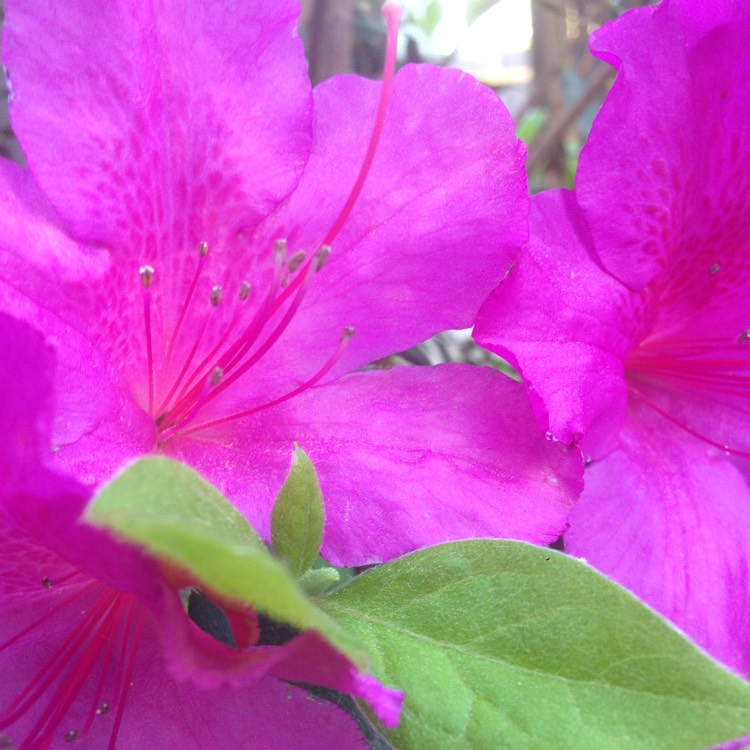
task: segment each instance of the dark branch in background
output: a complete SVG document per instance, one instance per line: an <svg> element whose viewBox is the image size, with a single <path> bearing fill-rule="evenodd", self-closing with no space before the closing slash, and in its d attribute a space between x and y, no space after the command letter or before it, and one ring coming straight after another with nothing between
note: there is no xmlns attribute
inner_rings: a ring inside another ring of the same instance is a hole
<svg viewBox="0 0 750 750"><path fill-rule="evenodd" d="M354 0L313 0L307 28L307 49L309 64L309 72L312 83L316 84L334 75L352 72L354 68L353 52L354 48Z"/></svg>
<svg viewBox="0 0 750 750"><path fill-rule="evenodd" d="M0 78L0 157L8 159L26 167L26 161L10 124L8 106L8 93L5 79L5 75ZM0 29L4 20L4 10L2 2L0 2ZM3 49L0 46L0 55Z"/></svg>
<svg viewBox="0 0 750 750"><path fill-rule="evenodd" d="M574 124L577 119L591 103L602 98L610 82L614 77L614 73L611 68L606 67L589 83L585 91L572 106L561 112L550 122L543 135L530 146L527 162L527 169L529 173L538 167L548 163L554 152L560 148L566 133Z"/></svg>

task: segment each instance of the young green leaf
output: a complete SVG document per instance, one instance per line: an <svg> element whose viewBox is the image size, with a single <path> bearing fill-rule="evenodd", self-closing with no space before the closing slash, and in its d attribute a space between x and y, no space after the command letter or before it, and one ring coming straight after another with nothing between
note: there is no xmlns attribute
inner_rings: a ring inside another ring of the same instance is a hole
<svg viewBox="0 0 750 750"><path fill-rule="evenodd" d="M153 456L138 460L101 490L87 510L87 521L107 528L123 539L142 546L152 555L190 573L196 580L221 597L234 602L250 604L258 611L300 630L315 629L356 664L363 665L368 661L358 642L319 609L307 598L285 566L273 557L242 515L211 485L190 468L165 457Z"/></svg>
<svg viewBox="0 0 750 750"><path fill-rule="evenodd" d="M323 608L368 645L376 660L374 675L405 690L406 700L400 726L388 734L398 750L499 748L515 750L698 750L750 732L750 686L716 664L638 600L581 562L554 551L517 542L474 540L425 549L363 574L321 601Z"/></svg>
<svg viewBox="0 0 750 750"><path fill-rule="evenodd" d="M322 541L325 516L323 500L315 470L308 456L295 444L292 466L289 474L276 499L272 512L271 523L271 538L273 549L286 564L293 575L299 577L309 570L318 555Z"/></svg>
<svg viewBox="0 0 750 750"><path fill-rule="evenodd" d="M301 588L310 596L314 596L324 593L340 582L341 578L337 569L330 567L322 567L320 568L308 570L299 580Z"/></svg>

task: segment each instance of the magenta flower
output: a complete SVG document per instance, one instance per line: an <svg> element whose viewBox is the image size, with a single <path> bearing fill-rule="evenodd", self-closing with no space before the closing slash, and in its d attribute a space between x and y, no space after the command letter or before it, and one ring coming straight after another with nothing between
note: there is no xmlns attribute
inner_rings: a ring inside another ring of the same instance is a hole
<svg viewBox="0 0 750 750"><path fill-rule="evenodd" d="M3 677L0 683L0 747L38 750L76 741L85 748L142 747L165 748L246 747L270 748L364 748L356 723L334 705L312 701L306 691L286 685L269 674L349 691L371 701L376 712L390 726L397 720L400 697L362 674L318 636L309 631L280 646L229 648L202 632L186 617L179 595L166 584L157 562L77 521L90 495L85 487L42 466L39 455L46 452L53 359L41 336L28 326L0 314L0 345L6 354L0 362L0 386L14 397L0 400L0 528L4 545L0 566L0 655Z"/></svg>
<svg viewBox="0 0 750 750"><path fill-rule="evenodd" d="M618 77L601 110L581 159L576 194L556 191L538 196L532 204L531 241L513 272L483 306L476 328L477 340L514 361L523 372L540 424L559 440L581 443L590 459L581 500L572 513L565 546L631 589L723 662L746 675L750 674L750 590L748 584L750 550L749 425L750 411L750 271L747 237L750 210L746 164L750 143L747 133L750 16L746 5L695 0L665 0L659 6L632 11L598 31L593 40L594 53L618 67Z"/></svg>
<svg viewBox="0 0 750 750"><path fill-rule="evenodd" d="M479 534L546 542L558 535L581 484L576 458L539 438L523 393L499 374L467 366L353 372L380 358L411 346L446 328L467 327L527 235L523 152L508 114L494 94L458 72L411 65L382 85L354 77L333 78L311 92L296 30L297 4L288 0L237 4L183 0L155 11L150 2L72 0L61 13L51 5L15 0L6 4L5 52L12 92L12 119L30 168L1 164L0 307L39 325L58 349L53 436L55 465L95 485L137 455L158 450L190 463L223 491L267 538L271 504L284 478L295 439L314 461L327 502L328 518L323 553L334 563L362 563L385 559L423 545Z"/></svg>

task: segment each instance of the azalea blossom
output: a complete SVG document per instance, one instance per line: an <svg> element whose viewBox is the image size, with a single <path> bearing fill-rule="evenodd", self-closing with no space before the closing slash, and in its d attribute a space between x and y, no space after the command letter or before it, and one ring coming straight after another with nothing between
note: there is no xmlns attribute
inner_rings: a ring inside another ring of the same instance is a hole
<svg viewBox="0 0 750 750"><path fill-rule="evenodd" d="M497 96L463 73L410 65L395 75L395 17L383 84L351 76L336 77L311 90L296 29L298 6L290 0L229 4L204 0L183 0L158 8L147 2L72 0L63 10L30 0L7 2L4 47L11 97L11 118L30 168L0 163L0 308L37 324L58 351L52 443L54 464L95 486L135 457L156 450L189 463L223 491L267 539L271 506L287 472L294 440L313 459L328 507L323 554L335 564L373 563L424 545L479 534L548 542L563 529L568 508L581 488L577 457L539 437L523 391L496 372L462 365L358 372L371 362L419 343L441 330L469 326L482 300L498 281L527 235L523 146L515 138L512 121ZM498 424L503 434L503 451L496 450Z"/></svg>
<svg viewBox="0 0 750 750"><path fill-rule="evenodd" d="M0 385L14 397L0 401L0 529L3 541L0 582L0 655L3 677L0 683L0 747L38 750L74 742L85 748L125 747L186 748L222 747L295 748L365 747L355 722L334 705L311 700L308 694L269 675L319 684L351 692L372 702L375 711L390 726L397 720L401 697L368 677L313 632L303 632L282 645L259 646L258 619L248 618L244 642L228 647L200 631L187 617L178 593L170 587L159 563L79 521L91 494L86 487L45 467L40 460L47 450L53 353L36 330L0 314L0 345L6 354L0 362Z"/></svg>
<svg viewBox="0 0 750 750"><path fill-rule="evenodd" d="M475 330L478 341L509 359L522 371L541 427L563 442L581 444L590 461L581 500L572 513L565 546L635 592L724 663L750 676L750 592L748 585L750 550L750 271L747 229L750 219L746 164L749 147L747 106L750 84L750 12L746 4L685 0L666 0L657 6L630 11L593 35L593 53L617 67L617 78L598 115L580 161L575 194L554 191L537 196L532 204L531 239L514 270L482 307Z"/></svg>

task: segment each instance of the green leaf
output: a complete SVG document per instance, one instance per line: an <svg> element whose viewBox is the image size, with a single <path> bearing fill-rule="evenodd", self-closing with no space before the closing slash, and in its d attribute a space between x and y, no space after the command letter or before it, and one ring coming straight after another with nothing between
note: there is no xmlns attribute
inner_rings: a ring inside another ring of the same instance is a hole
<svg viewBox="0 0 750 750"><path fill-rule="evenodd" d="M300 579L300 586L308 595L313 596L323 593L339 583L341 579L338 570L332 567L324 567L322 568L308 570Z"/></svg>
<svg viewBox="0 0 750 750"><path fill-rule="evenodd" d="M325 516L323 500L315 470L308 456L295 443L295 448L291 470L277 497L272 511L271 524L271 538L273 549L287 565L294 576L299 577L309 570L315 561L321 546Z"/></svg>
<svg viewBox="0 0 750 750"><path fill-rule="evenodd" d="M400 750L448 749L507 750L698 750L750 732L750 686L718 666L644 605L580 561L553 551L516 542L475 540L426 549L370 571L330 594L320 604L345 627L360 637L375 657L374 676L405 691L406 700L400 726L388 735Z"/></svg>
<svg viewBox="0 0 750 750"><path fill-rule="evenodd" d="M165 457L151 456L137 461L102 489L87 510L87 520L96 525L106 527L119 537L144 547L151 555L188 572L211 592L233 602L251 605L260 612L302 630L314 628L357 664L363 667L368 661L358 642L321 611L304 594L285 566L273 557L243 516L212 486L190 468Z"/></svg>

